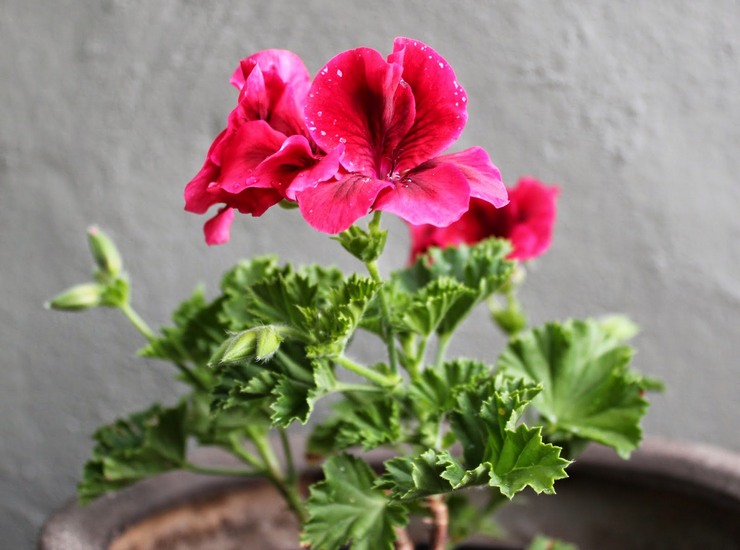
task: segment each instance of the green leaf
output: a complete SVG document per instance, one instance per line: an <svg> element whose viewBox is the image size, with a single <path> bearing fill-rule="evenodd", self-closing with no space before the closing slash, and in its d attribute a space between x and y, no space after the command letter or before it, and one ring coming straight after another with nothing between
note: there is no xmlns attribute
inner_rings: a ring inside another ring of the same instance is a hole
<svg viewBox="0 0 740 550"><path fill-rule="evenodd" d="M85 466L83 478L78 487L78 492L81 502L86 503L106 492L121 488L149 476L181 467L185 461L186 435L184 425L186 409L184 402L177 407L165 409L158 405L99 429L93 434L96 442L92 457Z"/></svg>
<svg viewBox="0 0 740 550"><path fill-rule="evenodd" d="M507 240L487 239L472 246L462 245L442 249L432 248L409 268L393 275L393 282L399 286L397 292L403 291L413 295L437 280L446 279L455 281L468 290L467 295L457 291L453 302L437 325L436 331L440 334L450 334L475 306L505 285L514 271L515 263L505 259L510 250L510 244Z"/></svg>
<svg viewBox="0 0 740 550"><path fill-rule="evenodd" d="M198 288L188 299L182 302L174 312L172 318L174 326L161 328L161 335L139 351L141 356L181 362L190 362L199 367L206 367L211 357L221 345L227 336L228 325L222 322L222 310L224 303L221 297L211 302L207 302L202 288Z"/></svg>
<svg viewBox="0 0 740 550"><path fill-rule="evenodd" d="M501 375L475 386L466 388L457 396L457 407L449 416L452 429L463 449L463 461L455 457L447 450L429 449L416 456L391 459L385 463L386 472L377 486L390 492L393 497L402 500L413 500L434 494L445 493L472 486L487 484L498 489L508 498L528 486L537 492L553 492L554 481L566 477L564 468L570 463L559 456L560 448L543 442L541 436L541 428L528 428L524 425L516 426L528 402L536 395L540 388Z"/></svg>
<svg viewBox="0 0 740 550"><path fill-rule="evenodd" d="M543 444L540 427L530 429L521 424L514 432L507 431L501 445L489 470L490 479L489 484L500 489L502 493L509 498L526 487L530 487L537 493L554 494L554 480L567 477L564 469L570 462L560 457L560 448L549 444Z"/></svg>
<svg viewBox="0 0 740 550"><path fill-rule="evenodd" d="M549 537L539 535L535 537L527 548L527 550L578 550L577 546L573 544Z"/></svg>
<svg viewBox="0 0 740 550"><path fill-rule="evenodd" d="M499 360L499 367L509 373L542 383L543 391L532 403L549 423L547 431L553 441L590 440L615 448L619 455L626 458L638 446L642 435L640 421L647 409L647 403L642 396L645 383L641 377L627 369L633 353L631 348L621 344L595 321L571 321L561 324L552 323L520 335L511 341Z"/></svg>
<svg viewBox="0 0 740 550"><path fill-rule="evenodd" d="M349 252L355 257L364 263L369 263L378 259L382 253L387 239L387 231L366 231L356 226L351 226L349 229L332 238L337 241Z"/></svg>
<svg viewBox="0 0 740 550"><path fill-rule="evenodd" d="M333 550L345 545L351 544L353 550L392 550L395 538L394 527L403 527L408 521L406 507L389 500L381 490L374 488L376 477L370 467L361 459L348 455L338 455L327 460L324 466L325 480L312 486L306 506L310 518L305 525L301 538L303 544L310 545L313 550Z"/></svg>
<svg viewBox="0 0 740 550"><path fill-rule="evenodd" d="M314 456L325 456L335 452L359 446L367 451L387 444L394 444L401 439L401 416L398 401L383 393L354 393L333 404L333 410L328 419L316 425L310 434L307 446L307 454Z"/></svg>
<svg viewBox="0 0 740 550"><path fill-rule="evenodd" d="M403 309L402 320L403 328L418 334L428 336L436 330L451 308L462 302L469 303L475 296L475 292L456 280L448 277L441 277L434 280L420 290L413 298L407 308Z"/></svg>
<svg viewBox="0 0 740 550"><path fill-rule="evenodd" d="M309 384L283 376L272 391L275 399L271 407L273 411L271 418L275 424L286 427L296 419L305 425L314 407L315 403L322 397L332 392L336 382L334 375L329 366L322 362L316 361L314 365L313 383Z"/></svg>
<svg viewBox="0 0 740 550"><path fill-rule="evenodd" d="M481 380L486 379L491 371L491 367L479 361L462 359L444 363L440 368L427 368L410 384L409 393L419 413L424 415L439 414L450 410L455 406L458 394L464 389L476 386Z"/></svg>
<svg viewBox="0 0 740 550"><path fill-rule="evenodd" d="M309 344L307 351L308 357L336 357L342 354L350 338L359 324L363 314L379 288L379 284L369 278L353 275L341 282L327 294L326 298L318 305L300 308L303 318L299 328L306 334L306 340Z"/></svg>

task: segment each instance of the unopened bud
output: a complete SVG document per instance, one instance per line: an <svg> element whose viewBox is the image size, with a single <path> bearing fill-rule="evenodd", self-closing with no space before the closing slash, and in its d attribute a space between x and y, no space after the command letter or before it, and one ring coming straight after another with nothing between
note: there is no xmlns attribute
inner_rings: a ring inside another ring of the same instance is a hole
<svg viewBox="0 0 740 550"><path fill-rule="evenodd" d="M58 310L71 311L79 311L94 308L101 304L101 300L104 290L101 286L95 283L87 283L75 286L59 294L46 304L49 308Z"/></svg>
<svg viewBox="0 0 740 550"><path fill-rule="evenodd" d="M283 338L278 329L273 326L266 326L258 329L257 345L255 358L259 361L265 361L271 358L276 353L279 348Z"/></svg>
<svg viewBox="0 0 740 550"><path fill-rule="evenodd" d="M88 243L93 257L99 269L104 273L111 276L116 276L120 273L122 266L122 260L119 252L112 240L95 226L91 226L88 230Z"/></svg>
<svg viewBox="0 0 740 550"><path fill-rule="evenodd" d="M254 358L257 345L257 334L255 329L250 329L232 336L227 342L227 346L220 359L219 363L231 363L243 361L248 361Z"/></svg>

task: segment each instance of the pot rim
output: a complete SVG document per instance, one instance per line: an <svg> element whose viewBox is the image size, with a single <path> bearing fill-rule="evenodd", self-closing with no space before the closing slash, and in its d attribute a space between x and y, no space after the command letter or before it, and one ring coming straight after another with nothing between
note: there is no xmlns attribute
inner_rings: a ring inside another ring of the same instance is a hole
<svg viewBox="0 0 740 550"><path fill-rule="evenodd" d="M268 483L264 478L239 478L198 474L182 471L173 471L150 478L119 491L102 496L83 508L73 499L47 519L41 529L38 550L88 550L92 548L105 548L127 528L150 516L164 511L191 500L205 500L212 496ZM569 467L569 472L618 480L625 483L658 486L687 494L693 493L716 501L731 502L740 507L740 454L714 446L660 438L650 437L626 460L620 459L612 449L593 444ZM193 462L224 465L233 465L220 449L207 448L195 450L192 454ZM383 459L382 453L370 454L377 462ZM302 469L310 472L303 463Z"/></svg>

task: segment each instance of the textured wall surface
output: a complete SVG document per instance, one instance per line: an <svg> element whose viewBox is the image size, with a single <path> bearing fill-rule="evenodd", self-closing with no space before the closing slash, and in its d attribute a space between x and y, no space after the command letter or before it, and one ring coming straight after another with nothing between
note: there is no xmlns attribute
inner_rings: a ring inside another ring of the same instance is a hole
<svg viewBox="0 0 740 550"><path fill-rule="evenodd" d="M154 324L166 322L169 310L199 282L214 286L221 272L237 258L276 249L288 260L333 262L341 250L323 236L312 234L295 213L271 212L261 219L238 218L229 245L207 249L200 236L203 218L182 212L182 188L200 166L206 150L236 99L227 79L241 57L267 47L288 48L302 55L312 73L337 52L364 44L388 52L394 36L407 35L428 42L447 58L469 95L470 120L458 147L485 146L509 183L527 173L561 186L560 216L553 248L532 270L523 298L534 320L627 311L642 326L637 367L666 381L669 391L656 399L646 422L646 433L740 448L740 214L740 3L732 0L705 2L670 0L643 2L374 0L229 1L200 3L192 0L3 0L0 7L0 548L29 548L44 517L69 498L91 446L89 436L95 427L157 399L173 402L178 392L167 367L135 358L141 338L112 311L67 315L44 311L41 304L57 291L88 278L90 264L83 234L90 222L103 225L118 241L134 284L134 305ZM485 323L470 323L466 338L456 345L483 355L494 353ZM407 235L396 223L395 236L383 268L388 269L406 260Z"/></svg>

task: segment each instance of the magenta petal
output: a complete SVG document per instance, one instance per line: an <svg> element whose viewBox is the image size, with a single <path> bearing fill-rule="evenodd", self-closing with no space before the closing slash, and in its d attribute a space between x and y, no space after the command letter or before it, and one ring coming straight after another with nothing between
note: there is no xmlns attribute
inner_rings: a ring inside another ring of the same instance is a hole
<svg viewBox="0 0 740 550"><path fill-rule="evenodd" d="M204 214L211 206L219 201L213 194L209 192L209 186L218 176L219 172L219 168L208 159L195 177L186 185L184 193L186 211L198 214Z"/></svg>
<svg viewBox="0 0 740 550"><path fill-rule="evenodd" d="M470 188L465 176L454 164L444 164L426 165L418 171L414 171L395 183L394 188L387 190L378 197L374 208L393 213L413 225L429 224L441 227L446 226L458 219L468 208Z"/></svg>
<svg viewBox="0 0 740 550"><path fill-rule="evenodd" d="M342 180L321 183L315 187L305 189L297 194L300 210L305 220L314 228L325 233L335 234L346 230L356 221L367 214L381 191L392 184L387 181L379 180L356 174L351 174Z"/></svg>
<svg viewBox="0 0 740 550"><path fill-rule="evenodd" d="M237 193L248 187L259 185L254 178L254 171L263 160L276 152L285 140L285 135L274 130L265 121L252 121L244 124L234 133L228 137L228 142L223 145L220 151L221 155L221 172L218 183L222 189L230 193Z"/></svg>
<svg viewBox="0 0 740 550"><path fill-rule="evenodd" d="M232 83L240 89L239 104L230 117L230 126L238 126L241 121L265 120L275 129L287 135L298 134L307 134L303 114L303 107L310 82L310 74L300 58L291 52L284 50L265 50L243 60L238 68L232 76Z"/></svg>
<svg viewBox="0 0 740 550"><path fill-rule="evenodd" d="M500 170L492 163L488 154L483 148L473 147L460 152L443 155L433 159L427 165L446 163L454 164L465 176L470 186L470 196L479 198L491 204L497 208L504 206L509 202L507 190L501 178Z"/></svg>
<svg viewBox="0 0 740 550"><path fill-rule="evenodd" d="M415 113L412 92L401 80L401 65L386 62L377 51L367 48L357 48L337 55L317 74L309 91L305 112L308 129L316 143L327 152L342 144L346 144L342 164L349 172L356 172L371 177L386 177L390 169L393 152L413 123Z"/></svg>
<svg viewBox="0 0 740 550"><path fill-rule="evenodd" d="M458 84L453 70L444 58L433 49L422 42L406 38L397 38L394 42L394 52L387 57L389 62L401 64L403 68L402 78L412 90L415 102L416 117L413 125L399 146L401 153L396 170L402 172L413 168L434 157L449 147L460 135L467 121L467 97L463 88Z"/></svg>
<svg viewBox="0 0 740 550"><path fill-rule="evenodd" d="M282 81L293 88L298 93L306 93L310 83L310 74L300 57L296 54L287 50L269 49L254 54L242 60L232 75L230 83L241 90L255 66L260 66L262 71L274 74Z"/></svg>
<svg viewBox="0 0 740 550"><path fill-rule="evenodd" d="M234 218L234 213L232 208L228 207L220 208L218 213L204 224L204 231L206 243L212 245L222 244L228 242L230 238L230 227Z"/></svg>

